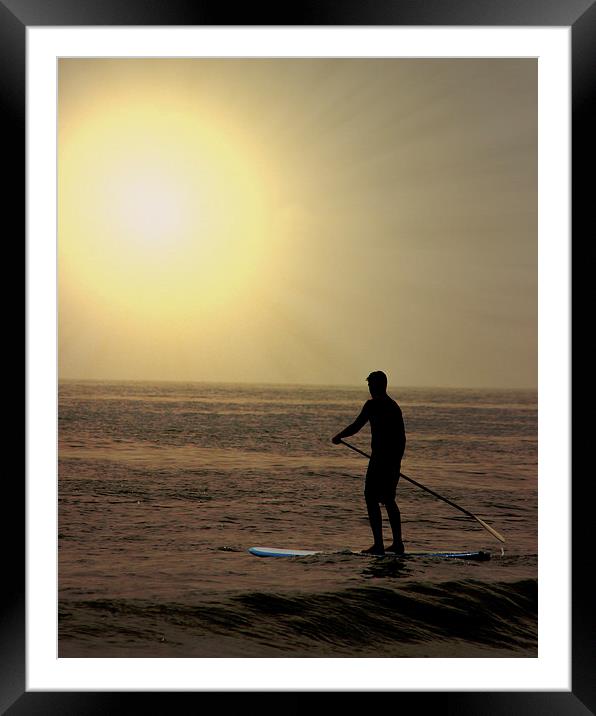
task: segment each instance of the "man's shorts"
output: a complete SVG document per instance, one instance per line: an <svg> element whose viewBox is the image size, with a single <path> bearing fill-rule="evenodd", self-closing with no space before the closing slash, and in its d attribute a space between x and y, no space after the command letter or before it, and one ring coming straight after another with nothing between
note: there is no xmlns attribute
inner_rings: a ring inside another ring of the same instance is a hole
<svg viewBox="0 0 596 716"><path fill-rule="evenodd" d="M374 456L370 460L366 475L364 494L365 498L370 501L374 501L385 504L394 500L396 496L396 489L399 481L401 461L375 459Z"/></svg>

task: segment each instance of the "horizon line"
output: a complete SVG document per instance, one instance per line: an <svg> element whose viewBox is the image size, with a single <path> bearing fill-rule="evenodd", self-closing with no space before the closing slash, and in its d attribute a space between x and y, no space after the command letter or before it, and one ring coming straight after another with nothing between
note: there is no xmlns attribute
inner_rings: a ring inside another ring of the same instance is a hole
<svg viewBox="0 0 596 716"><path fill-rule="evenodd" d="M329 383L325 382L315 383L292 381L260 381L256 380L248 381L192 379L140 378L57 377L58 383L63 382L127 383L161 383L184 384L205 384L238 386L243 385L280 386L292 386L320 388L360 388L367 389L366 380L361 383ZM517 391L533 392L538 390L538 386L486 386L476 385L400 384L390 384L386 390L397 389L472 390Z"/></svg>

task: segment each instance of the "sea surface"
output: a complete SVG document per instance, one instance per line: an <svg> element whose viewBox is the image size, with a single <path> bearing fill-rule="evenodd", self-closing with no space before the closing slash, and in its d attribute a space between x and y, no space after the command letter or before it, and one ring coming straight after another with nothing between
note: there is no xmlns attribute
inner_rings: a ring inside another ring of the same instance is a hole
<svg viewBox="0 0 596 716"><path fill-rule="evenodd" d="M59 657L455 657L537 657L537 397L536 392L390 388L388 392L401 405L408 437L402 472L480 517L507 538L503 546L481 524L402 479L397 490L406 550L483 550L492 553L489 561L354 556L344 553L373 544L362 491L367 460L344 446L334 446L329 438L352 422L369 396L366 387L338 387L222 384L62 381L59 387ZM291 559L257 558L246 551L251 545L321 550L327 554ZM369 426L348 441L366 452L370 448ZM383 510L386 545L392 538Z"/></svg>

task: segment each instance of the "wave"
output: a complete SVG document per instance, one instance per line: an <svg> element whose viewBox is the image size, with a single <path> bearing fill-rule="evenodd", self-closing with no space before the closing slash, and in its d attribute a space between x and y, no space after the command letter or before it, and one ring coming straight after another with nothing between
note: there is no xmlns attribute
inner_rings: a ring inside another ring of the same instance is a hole
<svg viewBox="0 0 596 716"><path fill-rule="evenodd" d="M167 640L176 656L196 656L200 644L209 644L211 652L202 656L242 656L242 643L248 655L311 656L406 656L410 645L426 646L428 655L440 656L442 647L448 652L448 644L468 645L473 653L484 647L490 655L537 656L537 580L528 579L515 582L490 583L471 580L437 583L413 582L396 589L368 586L323 593L286 592L268 593L258 591L235 594L219 599L214 594L208 602L205 596L193 603L156 603L148 600L128 599L61 600L59 609L60 643L95 640L99 644L144 649L147 656L155 656L150 646ZM225 644L234 642L233 651L226 650Z"/></svg>

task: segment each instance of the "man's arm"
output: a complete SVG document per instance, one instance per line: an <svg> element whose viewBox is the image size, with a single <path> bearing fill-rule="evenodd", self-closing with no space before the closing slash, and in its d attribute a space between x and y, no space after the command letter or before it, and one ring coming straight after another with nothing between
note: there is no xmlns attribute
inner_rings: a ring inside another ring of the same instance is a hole
<svg viewBox="0 0 596 716"><path fill-rule="evenodd" d="M360 431L369 419L368 415L367 404L365 404L360 413L353 423L332 438L332 442L338 445L343 438L351 436Z"/></svg>

